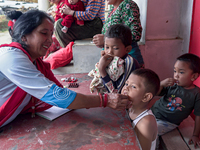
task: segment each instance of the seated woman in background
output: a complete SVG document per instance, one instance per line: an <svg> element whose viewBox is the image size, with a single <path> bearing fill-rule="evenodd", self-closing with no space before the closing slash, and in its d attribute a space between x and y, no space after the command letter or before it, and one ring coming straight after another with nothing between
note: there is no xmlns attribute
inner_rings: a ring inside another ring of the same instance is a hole
<svg viewBox="0 0 200 150"><path fill-rule="evenodd" d="M48 63L43 62L41 58L45 55L47 50L52 45L52 36L54 29L53 20L44 12L37 10L30 10L25 13L20 13L13 26L10 30L10 33L12 37L12 44L5 44L0 46L0 117L0 127L4 126L16 118L18 114L23 113L30 112L34 115L34 111L42 111L49 108L53 105L63 108L75 109L107 106L111 108L119 110L125 108L129 97L119 94L91 95L84 95L62 87L61 83L57 80L51 71ZM13 20L12 16L16 16L15 11L7 15Z"/></svg>
<svg viewBox="0 0 200 150"><path fill-rule="evenodd" d="M66 33L62 32L63 25L60 23L64 20L62 18L55 22L55 35L58 41L62 47L66 47L71 41L79 40L87 38L91 38L95 35L101 33L102 28L105 21L105 0L82 0L83 3L85 7L85 11L76 11L71 9L66 5L60 9L62 13L66 15L70 15L76 18L77 20L84 21L84 26L80 26L73 22L71 26ZM60 1L58 0L50 0L51 2L54 1Z"/></svg>

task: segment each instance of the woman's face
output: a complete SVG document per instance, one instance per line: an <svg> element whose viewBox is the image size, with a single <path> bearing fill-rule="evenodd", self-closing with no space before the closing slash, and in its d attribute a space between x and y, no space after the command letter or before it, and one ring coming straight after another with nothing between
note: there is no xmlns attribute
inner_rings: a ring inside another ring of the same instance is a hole
<svg viewBox="0 0 200 150"><path fill-rule="evenodd" d="M29 34L24 36L22 39L26 44L27 46L27 50L29 53L33 61L37 58L41 57L45 55L49 47L51 46L52 42L52 37L54 28L53 24L49 19L45 18L42 23L41 25L40 25L36 28Z"/></svg>

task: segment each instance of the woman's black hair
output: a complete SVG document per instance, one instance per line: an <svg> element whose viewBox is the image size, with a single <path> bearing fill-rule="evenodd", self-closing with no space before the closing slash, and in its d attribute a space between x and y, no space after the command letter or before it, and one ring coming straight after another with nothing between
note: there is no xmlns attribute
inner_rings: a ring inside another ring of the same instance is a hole
<svg viewBox="0 0 200 150"><path fill-rule="evenodd" d="M7 19L12 20L16 20L23 14L21 13L23 12L14 10L12 11L7 12L7 13L6 16L7 14ZM12 38L13 31L10 26L8 30L10 35Z"/></svg>
<svg viewBox="0 0 200 150"><path fill-rule="evenodd" d="M14 24L12 32L11 31L12 42L17 42L21 44L24 49L26 49L27 45L22 40L23 36L30 34L32 31L40 25L41 25L43 21L45 18L49 19L53 24L54 22L54 21L46 12L39 10L30 10L24 13L20 13L19 11L12 11L8 13L7 17L9 17L11 19L16 19L15 24Z"/></svg>

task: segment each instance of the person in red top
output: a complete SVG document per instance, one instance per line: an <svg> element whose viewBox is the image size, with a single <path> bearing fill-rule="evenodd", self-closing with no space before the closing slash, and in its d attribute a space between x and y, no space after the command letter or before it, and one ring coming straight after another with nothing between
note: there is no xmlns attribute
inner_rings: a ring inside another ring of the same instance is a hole
<svg viewBox="0 0 200 150"><path fill-rule="evenodd" d="M63 19L64 20L60 23L64 26L61 30L65 33L67 32L68 28L70 28L72 23L75 21L76 24L81 26L84 25L84 21L80 20L76 20L78 19L70 15L68 15L61 13L61 15ZM82 11L86 10L84 8L83 2L80 0L65 0L65 5L66 5L71 9L76 11L73 12L78 11Z"/></svg>
<svg viewBox="0 0 200 150"><path fill-rule="evenodd" d="M71 9L77 11L84 11L85 9L82 1L80 0L48 0L51 2L55 4L56 5L55 16L55 21L56 21L62 18L63 19L61 23L63 25L61 26L65 26L61 29L65 34L67 32L68 28L70 28L72 23L73 23L75 20L76 24L80 25L84 25L84 21L78 20L74 17L70 15L63 14L60 9L65 5L66 5Z"/></svg>

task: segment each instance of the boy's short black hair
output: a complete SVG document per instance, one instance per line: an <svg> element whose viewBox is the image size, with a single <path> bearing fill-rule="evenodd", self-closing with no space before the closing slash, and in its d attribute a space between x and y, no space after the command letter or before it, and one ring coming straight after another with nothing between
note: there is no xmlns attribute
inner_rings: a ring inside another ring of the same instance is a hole
<svg viewBox="0 0 200 150"><path fill-rule="evenodd" d="M114 24L116 25L111 25L108 29L105 34L105 37L110 38L114 38L121 39L122 42L125 46L126 47L130 45L131 45L132 41L132 34L130 29L127 25L121 24Z"/></svg>
<svg viewBox="0 0 200 150"><path fill-rule="evenodd" d="M193 73L199 73L200 75L200 58L196 55L189 53L185 53L187 54L184 54L178 57L177 60L186 62L190 63L190 66L189 66L192 71L193 69Z"/></svg>
<svg viewBox="0 0 200 150"><path fill-rule="evenodd" d="M149 92L153 94L154 97L157 93L160 87L160 80L158 75L153 71L149 69L145 69L141 68L142 69L137 69L132 72L132 74L136 75L145 79L144 83L146 90L146 92Z"/></svg>

